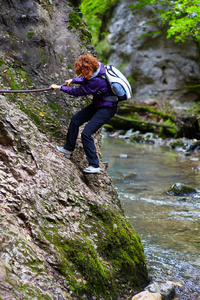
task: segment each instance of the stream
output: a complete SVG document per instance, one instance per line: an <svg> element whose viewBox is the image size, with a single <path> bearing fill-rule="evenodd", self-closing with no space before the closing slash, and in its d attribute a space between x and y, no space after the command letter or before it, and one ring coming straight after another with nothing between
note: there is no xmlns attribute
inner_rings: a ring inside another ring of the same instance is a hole
<svg viewBox="0 0 200 300"><path fill-rule="evenodd" d="M102 151L103 161L108 161L108 166L107 173L111 178L120 198L126 217L140 235L144 249L150 280L161 282L171 281L175 283L176 295L176 299L185 300L195 300L200 299L200 153L194 152L187 157L183 152L174 150L164 145L160 145L130 142L122 138L117 138L109 137L104 133L102 141ZM197 193L189 196L169 196L166 192L173 183L182 183L186 185L190 185L197 189Z"/></svg>

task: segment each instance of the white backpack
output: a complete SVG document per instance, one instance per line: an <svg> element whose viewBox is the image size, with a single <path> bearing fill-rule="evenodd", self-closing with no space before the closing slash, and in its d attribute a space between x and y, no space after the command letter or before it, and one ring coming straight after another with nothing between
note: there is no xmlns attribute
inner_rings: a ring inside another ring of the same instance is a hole
<svg viewBox="0 0 200 300"><path fill-rule="evenodd" d="M132 92L131 86L125 76L115 67L111 65L107 65L105 66L106 70L106 78L110 84L111 88L113 92L117 97L114 96L112 101L111 98L110 100L108 100L113 102L126 100L131 98Z"/></svg>

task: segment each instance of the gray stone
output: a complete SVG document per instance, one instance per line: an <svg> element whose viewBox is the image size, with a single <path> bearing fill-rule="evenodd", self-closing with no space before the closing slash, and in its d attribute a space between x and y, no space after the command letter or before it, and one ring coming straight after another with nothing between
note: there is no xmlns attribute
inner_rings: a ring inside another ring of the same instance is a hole
<svg viewBox="0 0 200 300"><path fill-rule="evenodd" d="M194 187L182 184L183 183L176 183L172 185L167 192L167 194L177 196L181 196L193 194L198 192L196 190Z"/></svg>
<svg viewBox="0 0 200 300"><path fill-rule="evenodd" d="M145 290L150 292L157 293L161 294L161 299L164 300L170 300L174 299L175 295L175 288L172 282L153 282L145 288Z"/></svg>
<svg viewBox="0 0 200 300"><path fill-rule="evenodd" d="M176 99L183 101L187 100L192 101L197 101L200 97L200 93L198 89L185 89L178 91L168 91L171 89L177 89L189 85L195 85L199 83L200 69L200 57L197 44L191 40L183 43L174 43L174 37L166 40L167 32L167 27L162 23L161 19L155 19L155 12L156 6L147 6L132 13L127 5L133 5L137 1L124 0L118 2L116 6L103 21L102 32L110 32L106 37L110 45L110 54L108 58L109 63L120 66L124 69L124 73L127 77L132 76L135 80L133 84L133 99L142 101L154 98L161 100ZM154 24L146 24L146 22L154 19ZM162 33L148 36L153 32L159 31ZM161 90L169 90L165 92L157 92Z"/></svg>

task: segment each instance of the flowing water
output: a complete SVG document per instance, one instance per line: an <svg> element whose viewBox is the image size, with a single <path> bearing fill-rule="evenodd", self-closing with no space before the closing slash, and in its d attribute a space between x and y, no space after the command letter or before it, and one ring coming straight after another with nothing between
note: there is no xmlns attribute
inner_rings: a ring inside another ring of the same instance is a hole
<svg viewBox="0 0 200 300"><path fill-rule="evenodd" d="M184 156L183 153L173 150L165 146L158 146L139 143L127 142L123 139L106 137L102 141L102 147L103 161L108 161L108 167L107 172L112 179L117 191L127 218L139 234L141 238L145 253L150 279L161 282L172 281L176 283L176 295L177 299L186 300L195 300L200 299L200 186L200 153L196 152L189 156ZM198 192L191 196L171 196L166 193L171 185L178 182L195 187Z"/></svg>

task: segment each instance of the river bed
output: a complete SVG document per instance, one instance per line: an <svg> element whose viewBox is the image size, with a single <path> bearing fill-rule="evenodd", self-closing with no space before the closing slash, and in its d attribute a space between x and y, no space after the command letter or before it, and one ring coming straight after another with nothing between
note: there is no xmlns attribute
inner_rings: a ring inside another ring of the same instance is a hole
<svg viewBox="0 0 200 300"><path fill-rule="evenodd" d="M117 191L127 218L139 234L143 243L150 279L162 282L171 281L176 282L176 298L182 300L200 300L200 152L194 152L189 156L180 151L173 150L166 146L153 145L141 143L129 142L122 138L112 138L104 135L102 142L102 149L103 161L108 161L108 167L107 172L112 179ZM171 185L178 182L183 184L190 185L197 189L197 193L191 196L172 196L165 194Z"/></svg>

